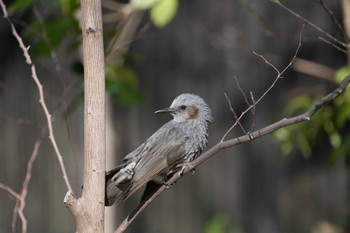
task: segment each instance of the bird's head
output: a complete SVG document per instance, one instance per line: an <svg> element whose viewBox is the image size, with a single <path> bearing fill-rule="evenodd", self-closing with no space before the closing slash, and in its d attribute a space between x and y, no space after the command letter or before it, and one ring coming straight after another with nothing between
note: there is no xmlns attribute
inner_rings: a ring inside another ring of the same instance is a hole
<svg viewBox="0 0 350 233"><path fill-rule="evenodd" d="M174 117L174 121L181 122L192 120L198 120L210 123L213 121L210 108L209 107L202 98L196 95L185 93L187 94L182 94L175 98L172 103L170 107L160 110L159 110L154 113L170 113Z"/></svg>

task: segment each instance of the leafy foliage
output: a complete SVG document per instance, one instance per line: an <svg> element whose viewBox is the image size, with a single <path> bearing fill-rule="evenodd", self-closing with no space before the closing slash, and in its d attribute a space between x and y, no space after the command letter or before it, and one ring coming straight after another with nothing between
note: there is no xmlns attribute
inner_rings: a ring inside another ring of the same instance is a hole
<svg viewBox="0 0 350 233"><path fill-rule="evenodd" d="M79 0L61 0L57 2L37 0L14 0L9 8L13 18L22 16L25 12L29 12L33 19L27 21L23 32L22 33L25 39L30 40L32 55L37 59L51 59L53 54L59 49L69 54L76 54L81 46L81 31L78 20L77 15L79 8ZM141 99L138 86L138 76L134 70L121 62L128 57L128 54L120 54L124 59L117 59L109 61L106 65L106 91L119 103L126 105L134 105L139 103ZM71 66L77 78L81 78L83 74L82 61L78 60L73 60ZM82 93L78 92L68 109L73 110L77 105L77 101L82 101ZM41 13L41 8L45 9L45 13ZM151 4L158 1L154 0ZM115 31L115 34L120 33Z"/></svg>
<svg viewBox="0 0 350 233"><path fill-rule="evenodd" d="M14 0L8 9L10 15L14 14L15 13L21 13L23 12L35 4L37 0L16 0L15 2Z"/></svg>
<svg viewBox="0 0 350 233"><path fill-rule="evenodd" d="M137 74L129 67L125 66L120 66L112 64L108 64L106 68L106 89L115 99L123 104L130 105L138 104L141 98L139 94Z"/></svg>
<svg viewBox="0 0 350 233"><path fill-rule="evenodd" d="M12 15L21 13L32 10L35 16L32 20L28 22L24 29L23 36L28 39L31 39L33 45L32 47L34 58L49 58L53 52L58 49L61 44L69 38L70 39L67 47L71 48L80 43L81 39L81 33L77 19L74 14L78 10L79 4L78 0L60 0L59 2L32 0L14 0L9 8ZM40 11L41 7L45 7L49 13L41 13Z"/></svg>
<svg viewBox="0 0 350 233"><path fill-rule="evenodd" d="M152 7L150 14L152 22L158 27L163 27L169 23L175 16L178 8L178 0L163 0L161 1L160 1Z"/></svg>
<svg viewBox="0 0 350 233"><path fill-rule="evenodd" d="M72 52L76 53L81 44L81 32L76 14L79 8L79 0L73 0L45 1L39 0L16 0L11 3L9 10L12 15L18 14L22 14L27 11L45 6L45 15L41 15L40 11L32 11L36 17L26 25L23 34L27 39L31 39L32 43L31 49L35 58L40 59L50 59L55 51L63 48L67 52ZM125 105L134 105L140 102L140 97L136 72L126 65L120 64L122 59L117 59L106 64L106 91L111 94L116 101ZM131 0L131 4L142 10L149 10L152 22L158 27L165 27L174 17L178 8L178 0ZM77 67L76 64L82 64L82 61L74 61L71 67ZM81 100L81 93L77 93L77 100ZM82 70L79 68L78 76L82 76ZM124 54L120 56L125 56L128 54ZM76 100L73 104L76 106ZM120 32L113 32L117 34Z"/></svg>
<svg viewBox="0 0 350 233"><path fill-rule="evenodd" d="M52 51L55 51L61 44L64 40L66 38L70 35L76 39L70 42L66 47L77 47L72 45L77 45L81 38L79 34L80 32L77 21L71 17L65 17L61 18L58 18L47 20L41 23L39 22L33 22L33 24L26 29L25 35L33 38L36 42L34 49L34 56L37 58L50 58Z"/></svg>
<svg viewBox="0 0 350 233"><path fill-rule="evenodd" d="M157 27L161 28L167 25L175 16L177 12L178 8L178 0L133 0L131 1L138 9L145 10L150 10L150 16L151 20Z"/></svg>
<svg viewBox="0 0 350 233"><path fill-rule="evenodd" d="M241 230L230 226L228 216L224 214L218 214L214 216L210 219L210 220L205 226L204 232L207 233L243 233Z"/></svg>
<svg viewBox="0 0 350 233"><path fill-rule="evenodd" d="M350 135L346 132L346 128L349 127L350 111L350 92L346 92L337 98L332 105L325 106L320 113L316 114L312 120L313 124L302 123L278 130L274 135L280 143L280 148L283 154L289 154L295 146L306 157L310 157L313 153L313 149L318 144L322 143L322 140L327 139L332 148L329 158L330 165L334 165L340 158L345 157L348 161L350 153ZM289 103L285 109L285 111L288 116L292 116L304 112L317 102L319 98L305 94L294 99ZM350 66L345 66L336 72L335 83L338 85L346 76L350 74Z"/></svg>

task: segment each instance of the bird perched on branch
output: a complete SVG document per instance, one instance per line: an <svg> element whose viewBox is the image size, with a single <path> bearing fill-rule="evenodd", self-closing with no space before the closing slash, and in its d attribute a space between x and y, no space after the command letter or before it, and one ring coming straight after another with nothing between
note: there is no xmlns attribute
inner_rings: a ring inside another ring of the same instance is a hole
<svg viewBox="0 0 350 233"><path fill-rule="evenodd" d="M174 118L166 123L149 138L135 150L127 155L125 157L120 165L106 173L105 206L111 206L121 194L126 199L146 183L147 185L141 200L142 200L151 194L164 184L174 173L180 170L181 165L190 162L200 155L208 143L208 126L213 120L210 109L203 99L197 95L189 94L182 94L174 99L170 107L154 112L157 113L170 113Z"/></svg>

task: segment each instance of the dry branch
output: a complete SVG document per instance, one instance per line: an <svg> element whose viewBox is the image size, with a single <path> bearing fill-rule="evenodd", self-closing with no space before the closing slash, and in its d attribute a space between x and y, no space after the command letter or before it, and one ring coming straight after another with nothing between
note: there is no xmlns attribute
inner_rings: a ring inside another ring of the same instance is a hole
<svg viewBox="0 0 350 233"><path fill-rule="evenodd" d="M278 0L269 0L272 2L276 4L289 13L302 21L313 28L321 33L326 36L329 40L334 42L335 43L344 47L345 49L348 45L347 44L341 41L327 32L309 20L304 17L300 15L283 4Z"/></svg>
<svg viewBox="0 0 350 233"><path fill-rule="evenodd" d="M19 207L14 209L14 216L18 213L22 222L22 233L26 233L27 231L27 220L25 216L24 215L23 210L25 205L25 201L23 196L14 191L13 189L8 186L1 183L0 184L0 189L2 189L6 191L15 198L17 199Z"/></svg>
<svg viewBox="0 0 350 233"><path fill-rule="evenodd" d="M45 101L44 96L43 86L38 78L36 72L36 68L34 64L31 59L31 57L28 52L29 48L30 47L26 47L22 39L18 33L14 25L8 17L8 15L6 7L2 0L0 0L0 4L3 12L3 16L7 19L11 28L13 36L14 36L18 43L20 48L22 51L25 58L26 63L30 66L32 77L37 87L39 94L39 103L40 103L45 115L47 123L49 135L50 140L56 155L59 162L60 166L63 176L64 181L68 190L72 191L70 183L68 179L67 173L64 165L63 158L58 147L53 130L53 127L51 117L52 117L49 111Z"/></svg>
<svg viewBox="0 0 350 233"><path fill-rule="evenodd" d="M32 77L35 83L39 93L39 103L40 103L46 118L47 123L48 135L60 165L63 176L67 189L71 191L72 189L70 184L64 164L63 159L56 142L54 132L53 133L52 117L48 109L44 98L44 94L43 87L36 73L36 68L28 52L29 48L25 46L23 41L21 37L17 32L16 28L9 18L6 7L2 0L0 0L0 4L4 17L8 22L10 26L13 35L17 41L25 59L25 62L30 66ZM28 187L31 177L33 164L38 156L38 152L42 142L42 135L35 143L32 153L29 160L27 164L27 169L26 173L25 178L22 185L21 191L17 193L9 187L3 184L0 184L0 188L5 190L17 199L17 202L14 211L12 225L12 230L15 231L16 220L18 214L21 220L22 224L22 233L27 232L27 221L24 215L25 201L27 195Z"/></svg>
<svg viewBox="0 0 350 233"><path fill-rule="evenodd" d="M275 70L277 74L276 77L272 83L267 89L260 97L260 98L256 100L253 104L249 105L247 109L241 113L241 115L237 118L236 116L236 121L227 131L222 138L221 141L222 143L226 138L227 136L237 124L240 124L240 121L243 116L249 111L250 111L254 110L255 106L266 96L275 85L278 81L278 80L283 78L283 74L291 67L300 49L301 45L302 38L302 34L304 27L304 25L303 25L300 32L299 37L299 42L295 52L294 55L291 60L285 67L282 71L281 71L264 57L263 55L256 53L258 52L253 52L256 56L260 57L264 62Z"/></svg>

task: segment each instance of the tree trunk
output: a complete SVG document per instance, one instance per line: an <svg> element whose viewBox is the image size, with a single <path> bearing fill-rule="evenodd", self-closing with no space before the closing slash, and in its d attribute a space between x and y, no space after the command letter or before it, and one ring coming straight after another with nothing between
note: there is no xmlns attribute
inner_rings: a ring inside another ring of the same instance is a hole
<svg viewBox="0 0 350 233"><path fill-rule="evenodd" d="M77 232L104 232L104 202L105 170L105 89L103 39L103 35L101 11L101 4L100 0L81 0L81 23L83 38L84 79L84 173L82 198L76 199L73 194L68 193L65 203L68 208L75 218Z"/></svg>

